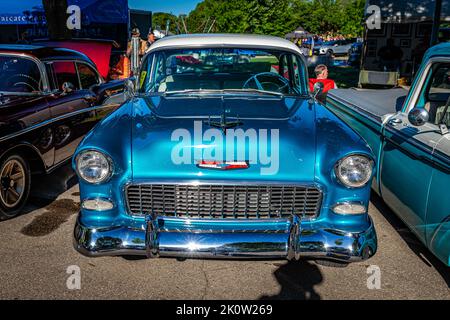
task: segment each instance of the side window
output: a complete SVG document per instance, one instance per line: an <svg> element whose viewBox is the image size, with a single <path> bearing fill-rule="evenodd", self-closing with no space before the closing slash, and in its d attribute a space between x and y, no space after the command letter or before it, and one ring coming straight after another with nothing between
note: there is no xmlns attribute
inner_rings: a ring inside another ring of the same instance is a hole
<svg viewBox="0 0 450 320"><path fill-rule="evenodd" d="M85 64L81 63L77 63L77 68L80 81L82 90L83 89L88 89L94 85L99 84L100 82L98 77L95 71L89 66Z"/></svg>
<svg viewBox="0 0 450 320"><path fill-rule="evenodd" d="M450 108L445 107L446 103L450 96L450 63L436 63L431 68L424 85L417 104L417 107L426 109L430 115L430 122L436 124L444 123L448 126L450 126Z"/></svg>
<svg viewBox="0 0 450 320"><path fill-rule="evenodd" d="M75 90L80 90L78 77L74 62L66 61L54 61L53 64L53 69L56 83L58 90L62 90L64 82L69 82L74 86Z"/></svg>

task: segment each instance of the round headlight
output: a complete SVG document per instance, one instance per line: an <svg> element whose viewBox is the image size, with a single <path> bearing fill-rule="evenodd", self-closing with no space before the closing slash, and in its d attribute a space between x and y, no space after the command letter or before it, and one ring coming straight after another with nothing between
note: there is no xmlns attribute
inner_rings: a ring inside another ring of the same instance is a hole
<svg viewBox="0 0 450 320"><path fill-rule="evenodd" d="M102 153L97 151L89 150L90 151L85 151L79 154L76 159L76 166L78 175L84 180L89 183L97 184L106 181L111 176L112 170L112 166L111 162L107 156Z"/></svg>
<svg viewBox="0 0 450 320"><path fill-rule="evenodd" d="M344 184L345 186L353 188L357 188L365 186L368 183L372 176L373 168L373 161L366 156L362 155L351 155L340 160L337 164L335 168L335 173L340 182Z"/></svg>

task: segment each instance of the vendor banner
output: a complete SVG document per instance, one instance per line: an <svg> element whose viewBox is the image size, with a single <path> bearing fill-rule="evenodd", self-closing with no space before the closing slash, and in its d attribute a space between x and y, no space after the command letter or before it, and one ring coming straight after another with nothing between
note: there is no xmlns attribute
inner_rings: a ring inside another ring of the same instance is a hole
<svg viewBox="0 0 450 320"><path fill-rule="evenodd" d="M79 7L81 11L81 26L87 26L94 24L100 24L104 23L115 24L128 24L128 0L68 0L66 5L70 6L74 5ZM42 0L21 0L23 1L12 2L10 1L0 2L0 25L22 25L45 24L45 12Z"/></svg>

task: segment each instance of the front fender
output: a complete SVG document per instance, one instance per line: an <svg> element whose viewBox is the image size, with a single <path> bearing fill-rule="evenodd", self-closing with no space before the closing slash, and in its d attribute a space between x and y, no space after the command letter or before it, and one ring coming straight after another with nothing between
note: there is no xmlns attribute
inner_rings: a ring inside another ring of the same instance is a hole
<svg viewBox="0 0 450 320"><path fill-rule="evenodd" d="M430 250L442 261L448 266L450 266L450 215L441 223L436 227L435 231L430 240L429 245Z"/></svg>

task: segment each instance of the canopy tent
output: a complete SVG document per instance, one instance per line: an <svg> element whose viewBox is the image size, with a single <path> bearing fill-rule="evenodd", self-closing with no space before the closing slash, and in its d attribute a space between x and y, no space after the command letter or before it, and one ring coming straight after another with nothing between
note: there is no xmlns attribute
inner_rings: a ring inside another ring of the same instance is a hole
<svg viewBox="0 0 450 320"><path fill-rule="evenodd" d="M68 5L76 5L80 7L82 15L82 25L89 25L92 23L126 24L128 24L128 0L67 0ZM22 0L14 2L6 1L0 3L0 25L18 25L39 24L45 22L45 14L42 0Z"/></svg>
<svg viewBox="0 0 450 320"><path fill-rule="evenodd" d="M299 27L294 31L285 35L285 38L288 39L301 39L308 38L313 36L314 35L308 32L303 28L301 27Z"/></svg>
<svg viewBox="0 0 450 320"><path fill-rule="evenodd" d="M425 21L429 21L434 19L436 4L436 0L367 0L366 4L366 8L372 5L380 6L382 23L415 23ZM450 0L442 0L441 21L450 21Z"/></svg>

